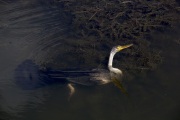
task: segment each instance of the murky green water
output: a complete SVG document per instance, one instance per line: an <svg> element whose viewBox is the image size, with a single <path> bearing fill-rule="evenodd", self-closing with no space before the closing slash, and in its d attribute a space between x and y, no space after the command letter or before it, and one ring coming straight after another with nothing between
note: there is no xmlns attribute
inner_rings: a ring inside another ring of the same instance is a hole
<svg viewBox="0 0 180 120"><path fill-rule="evenodd" d="M25 90L15 84L15 71L19 65L28 59L33 61L41 67L46 66L57 69L72 68L82 68L86 69L95 68L100 66L105 67L110 49L107 49L100 43L93 44L96 40L89 41L77 40L76 41L68 37L71 30L71 17L68 17L67 13L63 13L60 6L50 5L52 3L48 1L30 1L2 2L0 1L0 52L0 119L35 120L50 120L48 119L59 120L83 119L90 120L133 120L176 120L180 119L179 113L180 111L180 98L179 91L180 77L179 73L180 69L180 44L178 43L180 36L180 30L178 29L173 32L160 33L155 32L152 41L157 47L157 48L162 50L163 59L163 63L159 66L157 70L148 73L147 76L137 77L130 80L124 79L124 86L127 90L129 96L122 94L120 90L112 84L90 87L78 85L74 85L76 89L76 92L68 102L69 91L65 84L54 84L41 87L37 89ZM81 51L92 51L92 56L87 56L81 53ZM73 55L71 51L76 47L80 48ZM156 43L157 39L161 39L162 43ZM89 44L89 48L82 47Z"/></svg>

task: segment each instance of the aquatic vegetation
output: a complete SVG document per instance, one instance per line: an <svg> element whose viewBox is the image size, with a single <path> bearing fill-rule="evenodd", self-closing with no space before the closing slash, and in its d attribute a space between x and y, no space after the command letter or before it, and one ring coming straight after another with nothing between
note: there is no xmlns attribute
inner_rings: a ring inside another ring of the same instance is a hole
<svg viewBox="0 0 180 120"><path fill-rule="evenodd" d="M154 29L163 29L164 27L173 25L173 23L180 19L174 16L178 15L178 11L179 12L178 6L175 1L176 0L170 1L154 1L156 0L150 1L140 1L142 0L134 1L126 1L112 0L114 1L108 0L77 0L79 1L71 0L59 0L59 2L63 3L66 11L70 11L74 17L73 20L73 24L77 32L77 34L75 35L87 37L88 36L94 36L94 35L98 36L98 38L102 40L107 39L111 40L128 39L136 39L142 36L146 33L151 31Z"/></svg>
<svg viewBox="0 0 180 120"><path fill-rule="evenodd" d="M163 0L158 1L154 0L149 1L135 0L128 1L110 0L58 0L54 2L64 5L64 11L69 12L72 16L72 23L73 35L79 39L79 44L84 44L72 47L71 53L75 54L76 57L80 57L81 62L86 63L92 63L92 61L98 61L100 66L100 61L106 63L108 59L104 60L109 53L103 51L101 48L110 49L113 45L132 43L134 44L133 48L123 52L123 57L121 58L122 55L118 55L119 59L121 59L121 62L114 61L117 67L121 66L125 69L142 72L149 70L153 70L162 62L161 51L160 49L155 49L153 44L151 42L151 36L152 32L157 31L163 31L167 28L174 27L180 18L179 13L180 11L178 3L174 0L171 1ZM86 47L91 45L96 46L96 50L92 50L92 47Z"/></svg>

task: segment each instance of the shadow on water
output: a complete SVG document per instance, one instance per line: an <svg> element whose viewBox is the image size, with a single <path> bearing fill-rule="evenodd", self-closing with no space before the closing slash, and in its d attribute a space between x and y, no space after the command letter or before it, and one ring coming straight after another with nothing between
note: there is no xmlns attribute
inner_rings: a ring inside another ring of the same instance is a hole
<svg viewBox="0 0 180 120"><path fill-rule="evenodd" d="M15 70L14 76L15 78L15 83L21 88L25 90L31 90L45 86L58 83L64 84L66 83L66 79L65 78L59 79L52 78L52 77L48 75L48 74L52 73L49 71L49 73L46 69L46 71L43 71L38 68L41 68L37 65L31 60L25 60L22 64L18 65L16 69Z"/></svg>
<svg viewBox="0 0 180 120"><path fill-rule="evenodd" d="M128 120L136 119L141 120L171 120L178 120L180 108L179 83L179 75L180 47L178 42L180 37L179 35L180 31L179 28L171 32L171 30L164 33L160 33L156 32L152 38L152 43L157 45L155 47L162 49L163 63L156 71L151 72L145 77L141 77L125 81L125 87L129 95L129 98L124 95L112 84L100 86L91 87L76 85L75 84L76 92L71 98L69 102L68 99L69 92L65 84L67 80L61 79L61 81L54 79L50 79L44 68L47 65L62 66L63 69L72 67L75 68L82 63L84 65L86 62L79 60L76 55L68 54L72 50L71 47L79 41L68 41L67 37L70 30L71 17L68 13L63 12L61 3L55 4L51 1L36 0L30 1L24 0L26 1L20 1L6 2L0 1L0 55L0 71L0 119L6 119L11 118L19 120L47 120L52 119L56 120L63 119L80 119L93 120L91 119L115 120L119 119ZM94 60L89 66L99 65L98 61ZM83 56L84 59L94 59L90 56ZM77 51L80 55L82 50L86 50L83 47ZM161 43L156 43L157 39L161 39Z"/></svg>

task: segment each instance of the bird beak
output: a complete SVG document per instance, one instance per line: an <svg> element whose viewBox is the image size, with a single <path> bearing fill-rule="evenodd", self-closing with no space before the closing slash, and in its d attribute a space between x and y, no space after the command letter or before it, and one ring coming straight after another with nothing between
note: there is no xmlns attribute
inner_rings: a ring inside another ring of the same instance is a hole
<svg viewBox="0 0 180 120"><path fill-rule="evenodd" d="M123 50L123 49L131 47L133 44L127 44L129 45L119 46L117 47L118 51Z"/></svg>

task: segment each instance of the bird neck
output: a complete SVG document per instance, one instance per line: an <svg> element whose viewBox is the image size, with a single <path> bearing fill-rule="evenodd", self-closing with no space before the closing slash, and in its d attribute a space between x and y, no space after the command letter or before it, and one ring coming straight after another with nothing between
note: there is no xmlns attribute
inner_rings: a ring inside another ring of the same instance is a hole
<svg viewBox="0 0 180 120"><path fill-rule="evenodd" d="M114 56L116 53L117 52L111 52L109 58L108 67L110 71L112 68L112 64Z"/></svg>

